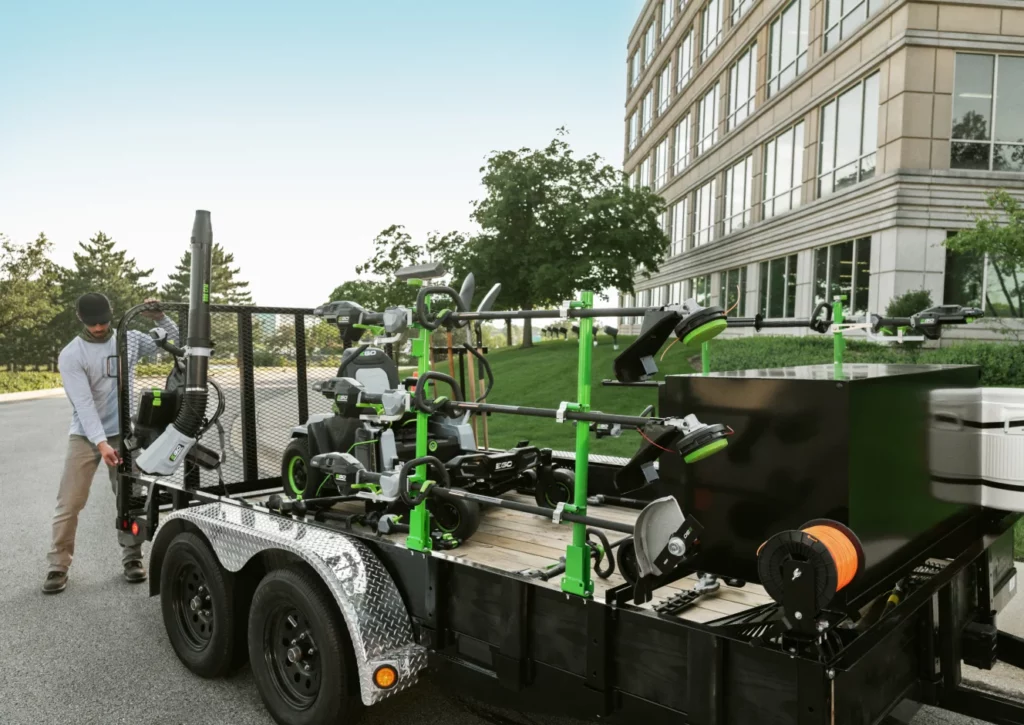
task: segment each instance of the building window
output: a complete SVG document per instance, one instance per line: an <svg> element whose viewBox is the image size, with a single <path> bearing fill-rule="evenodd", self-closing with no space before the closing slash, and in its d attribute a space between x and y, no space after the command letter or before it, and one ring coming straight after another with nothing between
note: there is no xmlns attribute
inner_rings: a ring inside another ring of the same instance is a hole
<svg viewBox="0 0 1024 725"><path fill-rule="evenodd" d="M662 6L661 23L661 35L662 41L668 35L674 21L674 15L676 0L663 0Z"/></svg>
<svg viewBox="0 0 1024 725"><path fill-rule="evenodd" d="M1024 171L1024 95L1021 91L1024 86L1024 56L985 55L958 53L956 57L951 154L951 168L1002 171Z"/></svg>
<svg viewBox="0 0 1024 725"><path fill-rule="evenodd" d="M734 0L731 16L731 23L734 27L738 23L740 19L754 4L757 0Z"/></svg>
<svg viewBox="0 0 1024 725"><path fill-rule="evenodd" d="M770 24L769 47L768 96L772 95L791 82L806 69L809 26L809 8L810 0L795 0Z"/></svg>
<svg viewBox="0 0 1024 725"><path fill-rule="evenodd" d="M638 117L638 112L634 110L629 119L629 152L636 148L638 141L638 128L639 124Z"/></svg>
<svg viewBox="0 0 1024 725"><path fill-rule="evenodd" d="M759 263L759 314L770 319L795 317L797 254Z"/></svg>
<svg viewBox="0 0 1024 725"><path fill-rule="evenodd" d="M662 113L668 108L671 98L671 63L667 63L658 78L658 114Z"/></svg>
<svg viewBox="0 0 1024 725"><path fill-rule="evenodd" d="M718 126L720 95L720 83L716 83L712 89L701 98L699 105L697 139L697 150L696 155L700 155L710 149L718 141Z"/></svg>
<svg viewBox="0 0 1024 725"><path fill-rule="evenodd" d="M885 0L827 0L825 25L824 44L825 52L834 47L843 39L850 35L865 22L868 16L884 4Z"/></svg>
<svg viewBox="0 0 1024 725"><path fill-rule="evenodd" d="M629 63L630 85L630 90L636 87L639 81L640 73L641 69L640 64L639 51L635 51L632 55Z"/></svg>
<svg viewBox="0 0 1024 725"><path fill-rule="evenodd" d="M1013 269L1012 265L997 263L988 255L953 252L947 249L943 304L958 304L964 306L983 308L986 317L1009 318L1024 318L1024 268ZM956 232L948 232L947 237L952 236Z"/></svg>
<svg viewBox="0 0 1024 725"><path fill-rule="evenodd" d="M708 307L711 303L711 275L705 275L699 277L691 278L690 283L691 297L696 303L702 307Z"/></svg>
<svg viewBox="0 0 1024 725"><path fill-rule="evenodd" d="M754 111L756 90L756 43L749 47L730 69L730 86L729 113L727 121L727 130L732 130L744 120Z"/></svg>
<svg viewBox="0 0 1024 725"><path fill-rule="evenodd" d="M647 67L654 58L656 47L656 28L654 23L652 22L646 32L644 44L644 67Z"/></svg>
<svg viewBox="0 0 1024 725"><path fill-rule="evenodd" d="M655 307L659 307L665 304L664 301L665 286L663 285L650 289L651 297L650 306Z"/></svg>
<svg viewBox="0 0 1024 725"><path fill-rule="evenodd" d="M672 205L672 224L671 247L671 255L674 256L681 254L684 250L684 241L686 237L686 226L688 215L688 197L684 197Z"/></svg>
<svg viewBox="0 0 1024 725"><path fill-rule="evenodd" d="M691 28L686 34L681 42L677 52L677 79L676 92L679 93L688 84L692 77L693 55L693 29Z"/></svg>
<svg viewBox="0 0 1024 725"><path fill-rule="evenodd" d="M726 171L724 227L723 234L728 234L747 226L751 220L752 155L743 160Z"/></svg>
<svg viewBox="0 0 1024 725"><path fill-rule="evenodd" d="M621 308L626 309L632 307L632 299L631 295L620 291L619 296L619 304ZM624 315L619 318L619 326L626 326L632 324L632 317Z"/></svg>
<svg viewBox="0 0 1024 725"><path fill-rule="evenodd" d="M645 95L642 101L641 107L640 136L643 137L650 130L653 119L653 89L651 89Z"/></svg>
<svg viewBox="0 0 1024 725"><path fill-rule="evenodd" d="M679 174L685 169L689 162L690 158L690 131L691 121L690 116L688 113L678 125L674 128L674 173Z"/></svg>
<svg viewBox="0 0 1024 725"><path fill-rule="evenodd" d="M743 317L746 313L746 289L747 267L743 266L719 273L720 285L719 305L724 310L726 315L734 317Z"/></svg>
<svg viewBox="0 0 1024 725"><path fill-rule="evenodd" d="M837 296L845 296L844 308L845 314L860 317L866 316L868 311L870 272L871 238L865 237L816 249L814 256L814 306L823 303L831 304Z"/></svg>
<svg viewBox="0 0 1024 725"><path fill-rule="evenodd" d="M679 281L669 284L668 286L668 295L667 304L679 304L683 302L683 282Z"/></svg>
<svg viewBox="0 0 1024 725"><path fill-rule="evenodd" d="M764 201L763 218L769 218L797 207L801 204L802 165L804 142L804 123L800 122L767 143L765 149L764 174Z"/></svg>
<svg viewBox="0 0 1024 725"><path fill-rule="evenodd" d="M822 107L820 116L821 122L819 160L819 197L873 177L875 173L876 163L878 116L878 81L880 76L876 73Z"/></svg>
<svg viewBox="0 0 1024 725"><path fill-rule="evenodd" d="M712 178L709 182L698 188L694 198L694 227L691 248L696 248L714 240L715 214L715 200L717 189L716 179Z"/></svg>
<svg viewBox="0 0 1024 725"><path fill-rule="evenodd" d="M651 156L649 155L644 158L639 168L640 186L651 187Z"/></svg>
<svg viewBox="0 0 1024 725"><path fill-rule="evenodd" d="M667 137L660 142L656 148L654 158L654 190L660 189L667 182L669 175L669 141Z"/></svg>
<svg viewBox="0 0 1024 725"><path fill-rule="evenodd" d="M702 11L702 21L701 48L700 59L702 64L717 46L721 38L722 32L722 0L709 0Z"/></svg>
<svg viewBox="0 0 1024 725"><path fill-rule="evenodd" d="M638 166L634 171L631 178L631 184L633 189L638 189L640 186L640 169Z"/></svg>

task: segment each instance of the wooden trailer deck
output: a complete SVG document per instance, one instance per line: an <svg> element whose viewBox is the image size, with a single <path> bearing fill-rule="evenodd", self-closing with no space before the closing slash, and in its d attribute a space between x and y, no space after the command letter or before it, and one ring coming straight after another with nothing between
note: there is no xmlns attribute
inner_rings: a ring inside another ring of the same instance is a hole
<svg viewBox="0 0 1024 725"><path fill-rule="evenodd" d="M487 506L483 512L479 529L469 540L454 550L442 552L444 556L508 572L518 572L545 567L557 562L564 555L572 537L572 526L565 524L558 524L527 513ZM728 587L723 582L719 591L702 599L678 615L682 619L703 623L773 602L760 585L749 583L743 588ZM593 506L587 510L591 516L633 525L639 511L613 506ZM643 605L646 609L680 591L689 589L696 583L696 577L691 575L655 592L653 601ZM618 570L606 580L593 575L596 598L603 599L606 590L625 583ZM546 581L535 579L536 585L561 590L561 575ZM502 497L534 506L532 497L511 493ZM360 511L363 504L352 503L335 506L336 511ZM404 533L385 537L395 543L404 544ZM609 541L613 542L626 535L608 530Z"/></svg>

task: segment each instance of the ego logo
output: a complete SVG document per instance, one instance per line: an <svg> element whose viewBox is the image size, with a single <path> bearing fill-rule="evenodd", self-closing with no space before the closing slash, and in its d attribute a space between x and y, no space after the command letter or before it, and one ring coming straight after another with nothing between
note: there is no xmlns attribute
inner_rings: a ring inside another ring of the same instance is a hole
<svg viewBox="0 0 1024 725"><path fill-rule="evenodd" d="M496 471L506 470L513 467L514 463L513 461L501 461L496 463L495 468Z"/></svg>

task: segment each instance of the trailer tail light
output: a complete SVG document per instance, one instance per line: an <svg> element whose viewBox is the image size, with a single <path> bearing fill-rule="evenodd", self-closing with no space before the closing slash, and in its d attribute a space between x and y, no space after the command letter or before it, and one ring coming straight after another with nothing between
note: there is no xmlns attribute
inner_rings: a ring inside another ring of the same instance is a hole
<svg viewBox="0 0 1024 725"><path fill-rule="evenodd" d="M133 521L131 524L131 532L133 536L138 536L140 529L139 525L137 521Z"/></svg>
<svg viewBox="0 0 1024 725"><path fill-rule="evenodd" d="M390 689L397 683L398 677L397 672L394 667L387 665L379 667L374 673L373 678L377 687L381 689Z"/></svg>

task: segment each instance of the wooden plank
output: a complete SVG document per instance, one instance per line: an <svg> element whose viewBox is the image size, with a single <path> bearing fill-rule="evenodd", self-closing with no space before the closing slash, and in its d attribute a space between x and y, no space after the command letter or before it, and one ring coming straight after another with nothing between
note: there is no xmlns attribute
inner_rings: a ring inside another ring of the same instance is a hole
<svg viewBox="0 0 1024 725"><path fill-rule="evenodd" d="M551 545L540 545L500 536L479 531L473 538L496 547L541 556L546 556L556 559L564 554L564 548Z"/></svg>

